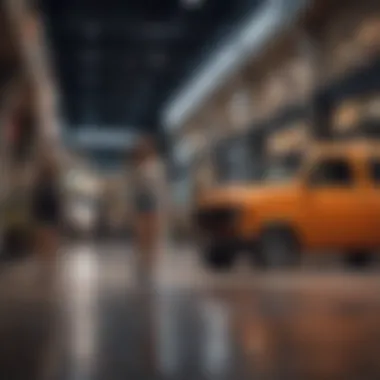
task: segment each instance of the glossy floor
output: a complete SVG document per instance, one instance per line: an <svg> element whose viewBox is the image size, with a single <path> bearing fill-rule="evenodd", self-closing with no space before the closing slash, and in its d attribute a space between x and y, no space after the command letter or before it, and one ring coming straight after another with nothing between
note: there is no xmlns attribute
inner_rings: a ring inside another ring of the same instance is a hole
<svg viewBox="0 0 380 380"><path fill-rule="evenodd" d="M380 379L380 373L380 280L378 273L350 274L337 270L322 271L304 270L292 273L263 274L239 268L227 275L209 274L197 261L191 249L164 253L160 258L154 278L149 284L136 281L136 267L132 252L126 247L119 246L83 244L72 247L63 255L59 267L61 287L57 290L47 286L49 279L41 276L38 266L28 262L4 270L1 276L0 341L0 379L118 380L131 379L342 379Z"/></svg>

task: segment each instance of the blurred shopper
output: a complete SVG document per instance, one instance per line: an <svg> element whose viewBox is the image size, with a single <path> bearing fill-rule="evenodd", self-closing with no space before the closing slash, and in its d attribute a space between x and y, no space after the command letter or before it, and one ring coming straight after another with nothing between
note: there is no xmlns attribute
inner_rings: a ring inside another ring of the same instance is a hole
<svg viewBox="0 0 380 380"><path fill-rule="evenodd" d="M138 257L140 280L149 279L155 266L161 238L163 233L163 223L162 216L164 180L163 172L155 144L153 140L149 138L144 138L138 145L134 152L133 163L134 176L133 180L134 188L133 204L134 212L134 236L135 246Z"/></svg>
<svg viewBox="0 0 380 380"><path fill-rule="evenodd" d="M58 172L54 161L50 158L42 160L37 170L37 174L32 199L32 217L36 228L35 239L35 243L36 253L41 260L44 267L49 273L53 274L56 262L57 254L60 243L60 236L61 214L62 210L61 205L61 198L58 177Z"/></svg>
<svg viewBox="0 0 380 380"><path fill-rule="evenodd" d="M2 217L3 227L3 246L2 259L6 261L11 261L21 259L25 256L31 253L30 240L30 225L28 203L28 189L24 180L24 170L17 166L12 169L10 181L10 187L11 189L4 200L4 205Z"/></svg>
<svg viewBox="0 0 380 380"><path fill-rule="evenodd" d="M164 243L166 236L166 219L165 215L166 207L167 189L165 184L164 169L154 140L148 137L140 141L133 153L132 181L127 181L132 184L132 230L137 262L138 285L142 287L144 297L140 306L141 314L140 318L147 327L144 331L144 336L140 341L141 346L136 348L146 360L148 372L152 376L157 371L154 351L156 316L151 297L152 293L154 271L158 263L160 253L164 247Z"/></svg>

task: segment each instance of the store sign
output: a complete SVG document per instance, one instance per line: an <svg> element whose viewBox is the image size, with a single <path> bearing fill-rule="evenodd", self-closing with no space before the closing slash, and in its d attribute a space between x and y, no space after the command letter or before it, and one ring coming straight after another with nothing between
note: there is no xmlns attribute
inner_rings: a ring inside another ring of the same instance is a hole
<svg viewBox="0 0 380 380"><path fill-rule="evenodd" d="M305 149L307 145L308 139L308 127L306 122L299 122L283 131L277 133L273 135L268 139L268 143L267 148L269 154L276 154L294 151L298 152Z"/></svg>
<svg viewBox="0 0 380 380"><path fill-rule="evenodd" d="M355 99L351 99L344 102L337 108L333 117L333 128L336 133L342 133L361 129L368 122L380 122L380 93L376 94L370 95L363 95Z"/></svg>
<svg viewBox="0 0 380 380"><path fill-rule="evenodd" d="M352 100L344 103L337 109L334 115L333 120L333 128L336 132L340 133L349 131L355 129L363 117L363 113L364 109L363 104L359 100L353 101Z"/></svg>

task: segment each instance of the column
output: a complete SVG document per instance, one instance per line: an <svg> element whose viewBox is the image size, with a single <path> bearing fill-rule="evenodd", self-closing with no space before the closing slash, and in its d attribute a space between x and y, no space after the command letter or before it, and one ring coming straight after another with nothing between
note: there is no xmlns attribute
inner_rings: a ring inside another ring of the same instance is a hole
<svg viewBox="0 0 380 380"><path fill-rule="evenodd" d="M27 75L32 85L34 93L39 137L39 142L42 149L47 149L52 153L60 158L61 154L59 139L59 134L54 88L47 60L46 49L40 22L37 12L29 3L24 0L7 0L6 5L8 14L14 29L14 33L18 38L19 47L21 51L24 65Z"/></svg>

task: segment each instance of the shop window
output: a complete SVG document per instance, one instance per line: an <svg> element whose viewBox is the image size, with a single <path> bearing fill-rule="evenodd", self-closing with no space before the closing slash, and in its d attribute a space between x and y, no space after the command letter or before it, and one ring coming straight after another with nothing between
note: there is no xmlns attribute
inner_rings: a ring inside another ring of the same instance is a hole
<svg viewBox="0 0 380 380"><path fill-rule="evenodd" d="M320 161L311 172L310 179L309 183L314 187L318 187L343 186L352 185L354 181L352 169L348 161L343 159L332 159L334 158Z"/></svg>

